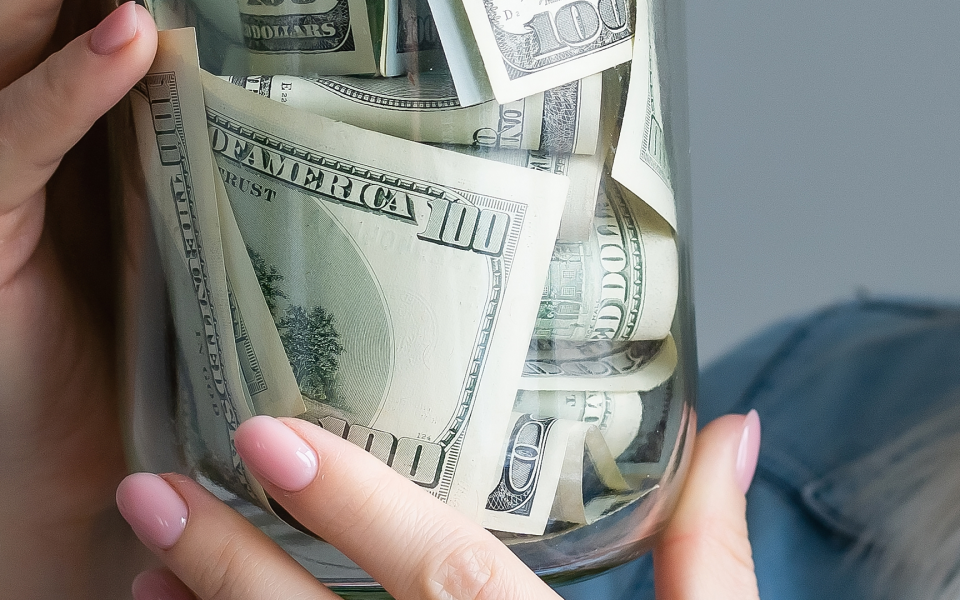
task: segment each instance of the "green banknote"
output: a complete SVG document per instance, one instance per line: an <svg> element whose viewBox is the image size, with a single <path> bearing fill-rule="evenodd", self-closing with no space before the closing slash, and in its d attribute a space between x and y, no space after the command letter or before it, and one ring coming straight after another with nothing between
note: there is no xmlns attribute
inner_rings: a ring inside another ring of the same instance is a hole
<svg viewBox="0 0 960 600"><path fill-rule="evenodd" d="M501 462L489 449L500 447L510 428L511 410L567 191L567 178L469 157L373 132L305 113L250 93L207 74L203 79L210 143L237 222L311 415L318 423L365 448L438 497L480 521L484 497L496 483Z"/></svg>

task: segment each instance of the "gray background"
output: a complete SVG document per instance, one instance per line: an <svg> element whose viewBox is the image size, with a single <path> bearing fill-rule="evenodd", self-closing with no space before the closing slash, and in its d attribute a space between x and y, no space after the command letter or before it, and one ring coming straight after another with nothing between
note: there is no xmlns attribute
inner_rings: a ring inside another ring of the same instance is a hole
<svg viewBox="0 0 960 600"><path fill-rule="evenodd" d="M701 366L769 322L861 293L960 300L960 253L956 245L960 216L960 1L802 0L779 2L756 0L687 0L688 53L693 204L693 272Z"/></svg>

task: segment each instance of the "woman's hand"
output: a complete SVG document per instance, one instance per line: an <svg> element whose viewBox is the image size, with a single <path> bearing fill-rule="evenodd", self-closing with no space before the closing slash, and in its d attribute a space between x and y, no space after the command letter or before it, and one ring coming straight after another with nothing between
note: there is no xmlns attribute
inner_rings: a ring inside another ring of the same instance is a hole
<svg viewBox="0 0 960 600"><path fill-rule="evenodd" d="M113 492L125 469L113 393L112 300L116 293L108 215L105 139L102 126L71 151L89 129L149 69L156 46L156 30L147 12L131 3L119 8L94 30L63 44L98 19L98 1L74 0L0 1L0 491L0 585L6 598L110 598L128 594L129 571L143 569L144 562L113 505ZM39 61L60 45L63 49Z"/></svg>
<svg viewBox="0 0 960 600"><path fill-rule="evenodd" d="M97 13L95 0L0 2L0 490L0 585L7 596L21 598L108 598L124 596L129 572L146 564L113 516L112 494L125 469L112 389L112 301L115 283L108 228L106 163L102 131L80 140L88 130L148 70L156 45L155 27L146 11L125 3L92 32L84 33L38 65L52 39L66 39ZM304 422L257 417L240 427L237 438L241 453L268 489L296 518L352 557L398 598L550 598L556 596L492 536L350 444ZM138 599L194 597L182 580L202 599L257 599L334 596L255 528L185 477L137 474L125 480L117 494L121 509L140 537L172 571L147 571L133 585ZM697 442L690 479L676 514L656 550L659 588L664 598L748 598L756 596L743 520L743 496L738 484L752 468L736 470L744 417L727 417L706 428Z"/></svg>
<svg viewBox="0 0 960 600"><path fill-rule="evenodd" d="M345 553L399 600L462 600L551 599L559 598L491 534L415 486L369 454L322 429L301 420L257 417L242 424L236 434L237 450L269 494L301 523ZM120 510L142 540L170 569L144 572L133 584L136 600L266 600L286 598L337 598L265 535L193 481L180 475L134 474L123 481L116 494ZM688 480L677 510L655 549L658 599L749 600L758 596L746 532L744 492L752 477L759 443L759 422L755 412L748 416L726 416L707 426L697 439Z"/></svg>
<svg viewBox="0 0 960 600"><path fill-rule="evenodd" d="M751 411L747 416L728 415L711 422L697 435L690 470L676 510L654 549L655 584L659 600L753 600L759 597L745 518L746 501L744 496L752 481L757 462L760 440L760 423L756 411Z"/></svg>

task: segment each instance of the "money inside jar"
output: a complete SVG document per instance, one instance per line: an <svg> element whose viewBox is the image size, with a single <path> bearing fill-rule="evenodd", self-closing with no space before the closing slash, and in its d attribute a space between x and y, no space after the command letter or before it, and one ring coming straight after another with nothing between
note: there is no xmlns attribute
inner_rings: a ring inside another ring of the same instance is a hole
<svg viewBox="0 0 960 600"><path fill-rule="evenodd" d="M677 441L667 424L679 349L672 333L680 283L677 226L652 12L646 0L575 0L543 4L526 0L158 0L147 3L162 30L156 63L130 96L153 229L166 282L177 375L177 432L192 470L269 511L272 504L232 447L238 423L259 414L306 418L372 453L403 476L501 536L507 542L581 528L642 501L658 484L657 469Z"/></svg>

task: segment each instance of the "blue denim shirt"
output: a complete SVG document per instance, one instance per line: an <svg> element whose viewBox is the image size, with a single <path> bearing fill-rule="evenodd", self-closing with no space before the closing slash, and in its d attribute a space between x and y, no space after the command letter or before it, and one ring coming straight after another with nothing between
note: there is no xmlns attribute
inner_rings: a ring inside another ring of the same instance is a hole
<svg viewBox="0 0 960 600"><path fill-rule="evenodd" d="M701 373L698 419L702 425L726 413L745 413L754 407L760 415L763 431L757 471L747 497L747 517L761 597L765 600L863 600L874 598L870 566L849 553L862 528L855 515L844 514L844 499L862 485L843 471L847 465L894 439L911 427L948 409L949 391L960 385L960 307L908 302L863 300L827 308L807 317L775 325L736 348ZM647 555L592 580L558 589L567 600L640 600L654 597L651 558Z"/></svg>

